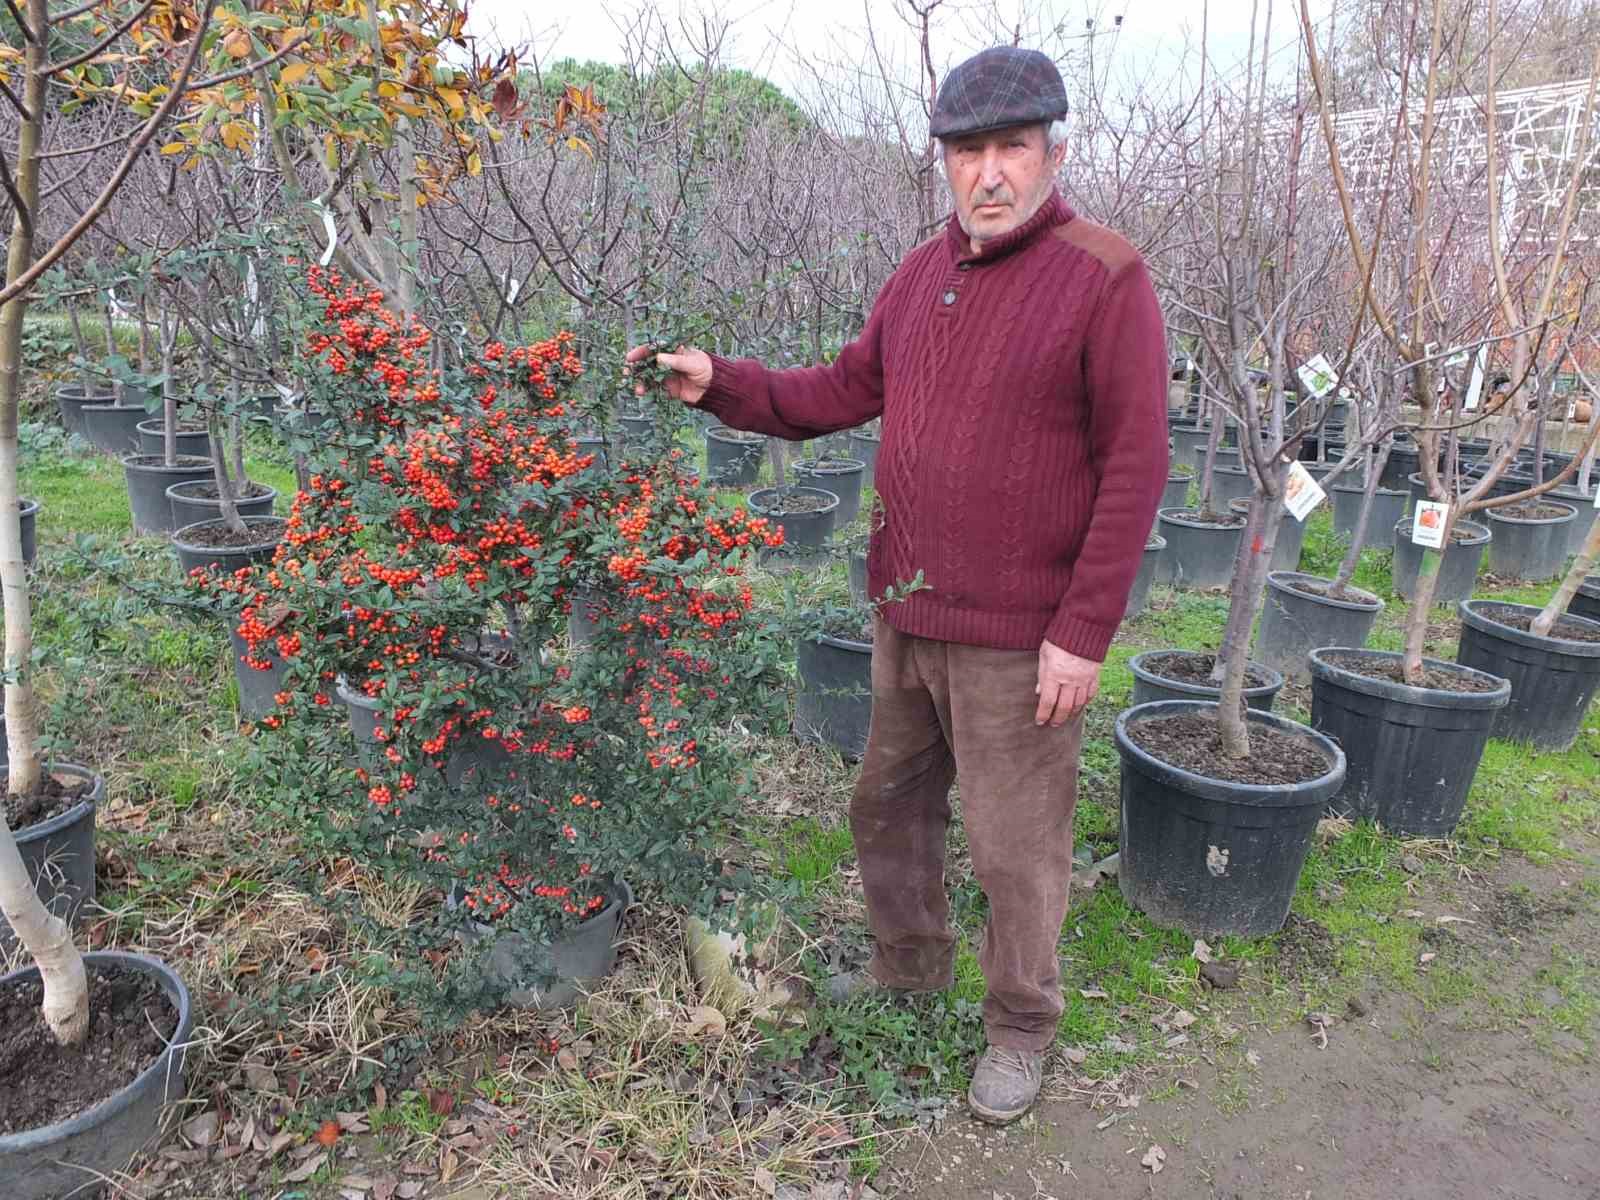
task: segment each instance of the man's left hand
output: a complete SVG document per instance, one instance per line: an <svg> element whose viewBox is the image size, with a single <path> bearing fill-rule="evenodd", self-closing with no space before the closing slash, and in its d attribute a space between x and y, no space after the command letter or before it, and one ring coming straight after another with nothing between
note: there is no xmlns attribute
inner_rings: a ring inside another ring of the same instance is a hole
<svg viewBox="0 0 1600 1200"><path fill-rule="evenodd" d="M1038 668L1036 725L1043 726L1048 722L1052 727L1059 727L1080 713L1094 698L1098 692L1101 663L1078 657L1046 640L1041 645Z"/></svg>

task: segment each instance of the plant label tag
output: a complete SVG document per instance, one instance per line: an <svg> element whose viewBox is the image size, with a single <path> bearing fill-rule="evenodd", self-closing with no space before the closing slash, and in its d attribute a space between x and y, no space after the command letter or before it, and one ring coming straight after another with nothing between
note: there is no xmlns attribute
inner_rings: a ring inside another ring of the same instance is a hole
<svg viewBox="0 0 1600 1200"><path fill-rule="evenodd" d="M1594 500L1593 504L1596 509L1600 509L1600 486L1596 487Z"/></svg>
<svg viewBox="0 0 1600 1200"><path fill-rule="evenodd" d="M1302 463L1296 461L1290 467L1285 486L1285 507L1296 520L1303 522L1307 517L1326 497L1326 493Z"/></svg>
<svg viewBox="0 0 1600 1200"><path fill-rule="evenodd" d="M1416 510L1413 522L1412 540L1414 544L1428 548L1441 549L1443 545L1444 533L1449 512L1449 505L1443 502L1419 501L1416 506Z"/></svg>
<svg viewBox="0 0 1600 1200"><path fill-rule="evenodd" d="M1470 412L1476 410L1480 403L1485 374L1488 346L1481 346L1475 359L1463 410Z"/></svg>
<svg viewBox="0 0 1600 1200"><path fill-rule="evenodd" d="M1337 377L1331 365L1323 354L1318 354L1298 368L1297 374L1301 382L1313 397L1319 399L1328 393L1338 382Z"/></svg>

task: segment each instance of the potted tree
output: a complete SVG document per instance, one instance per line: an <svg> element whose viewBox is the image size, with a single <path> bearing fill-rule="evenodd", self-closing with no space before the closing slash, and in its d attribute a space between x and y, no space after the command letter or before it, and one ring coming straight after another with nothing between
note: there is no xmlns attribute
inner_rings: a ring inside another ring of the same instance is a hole
<svg viewBox="0 0 1600 1200"><path fill-rule="evenodd" d="M1334 255L1314 251L1299 163L1301 109L1290 100L1269 100L1265 55L1249 64L1249 84L1241 98L1214 85L1198 104L1204 116L1198 138L1185 149L1183 185L1194 207L1190 220L1198 247L1167 286L1199 331L1211 401L1233 419L1252 494L1234 557L1228 616L1209 676L1218 691L1215 700L1162 700L1136 705L1118 716L1114 734L1121 761L1122 820L1119 883L1127 901L1159 922L1196 934L1264 934L1280 928L1325 801L1343 783L1344 757L1336 744L1320 733L1273 714L1246 707L1249 635L1263 592L1298 437L1284 436L1291 347ZM1287 172L1267 170L1270 125L1295 129ZM1256 346L1264 352L1265 379L1259 381L1247 364ZM1298 405L1297 420L1308 421L1317 403ZM1214 420L1209 453L1216 451L1220 422Z"/></svg>
<svg viewBox="0 0 1600 1200"><path fill-rule="evenodd" d="M1403 654L1329 647L1312 652L1313 724L1343 745L1351 767L1335 809L1377 820L1392 831L1421 836L1446 836L1455 827L1496 714L1510 699L1505 679L1423 656L1429 613L1441 580L1442 548L1454 546L1463 515L1535 498L1562 479L1496 496L1492 493L1542 414L1516 397L1532 363L1533 335L1547 325L1563 271L1581 171L1572 171L1559 209L1524 215L1527 222L1539 222L1538 236L1525 240L1539 269L1524 259L1518 278L1537 285L1537 298L1527 321L1509 285L1503 241L1494 65L1498 34L1491 0L1487 54L1487 231L1497 300L1514 361L1507 394L1495 402L1502 411L1502 438L1458 490L1457 429L1477 420L1490 338L1466 336L1445 321L1452 310L1419 281L1441 256L1441 246L1464 214L1450 211L1448 183L1434 175L1439 153L1438 93L1443 76L1459 67L1436 31L1414 26L1397 49L1405 65L1395 132L1396 161L1406 164L1400 262L1382 274L1387 284L1366 289L1365 304L1410 384L1422 418L1415 435L1429 502L1420 509L1415 525L1434 534L1418 556L1415 582L1403 585L1411 600ZM1377 237L1363 227L1355 193L1346 179L1322 63L1308 11L1302 3L1301 24L1342 221L1358 269L1371 275ZM1475 384L1441 391L1434 385L1440 364L1461 355L1474 364ZM1592 86L1579 143L1586 147L1594 97ZM1399 141L1417 135L1414 152L1398 153ZM1396 588L1401 589L1402 560L1397 543ZM1396 537L1410 539L1414 528L1402 523Z"/></svg>

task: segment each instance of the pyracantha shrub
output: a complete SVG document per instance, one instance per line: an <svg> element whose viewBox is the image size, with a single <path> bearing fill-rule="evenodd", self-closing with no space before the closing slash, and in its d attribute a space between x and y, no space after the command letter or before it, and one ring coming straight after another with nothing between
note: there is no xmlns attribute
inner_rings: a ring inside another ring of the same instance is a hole
<svg viewBox="0 0 1600 1200"><path fill-rule="evenodd" d="M270 563L222 577L195 574L192 586L233 607L249 667L282 673L276 709L260 723L320 786L319 837L367 877L422 884L426 959L440 979L469 954L459 932L469 924L485 939L510 931L538 944L609 904L621 879L653 901L704 909L727 883L720 856L751 784L735 735L745 721L771 718L773 647L754 623L743 564L757 548L779 544L781 533L744 509L720 504L676 449L608 472L577 445L572 397L583 370L568 333L528 346L487 345L460 370L434 369L428 331L387 311L382 296L312 267L305 282L317 304L298 368L304 393L340 431L294 500L285 540ZM576 604L587 645L568 644L569 613Z"/></svg>

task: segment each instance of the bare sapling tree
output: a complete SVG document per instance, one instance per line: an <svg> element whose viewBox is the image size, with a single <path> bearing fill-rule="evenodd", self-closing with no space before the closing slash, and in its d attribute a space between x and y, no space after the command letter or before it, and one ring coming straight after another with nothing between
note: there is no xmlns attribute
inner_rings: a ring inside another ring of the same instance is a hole
<svg viewBox="0 0 1600 1200"><path fill-rule="evenodd" d="M1358 271L1381 282L1361 298L1379 329L1421 415L1414 431L1429 498L1446 505L1442 545L1450 546L1458 519L1489 508L1519 503L1546 493L1572 476L1577 460L1555 476L1505 496L1493 491L1547 415L1534 381L1541 348L1566 315L1555 308L1569 275L1568 254L1592 143L1597 52L1572 158L1555 203L1526 212L1519 223L1508 220L1502 201L1502 173L1508 153L1498 121L1496 52L1502 29L1494 0L1480 13L1463 8L1447 30L1444 0L1397 0L1384 10L1398 16L1398 92L1389 154L1407 171L1397 239L1404 250L1379 263L1379 239L1362 222L1335 122L1331 93L1308 5L1301 0L1299 17L1339 210ZM1480 365L1495 347L1508 350L1510 388L1500 410L1503 430L1480 471L1460 479L1456 450L1459 430L1485 421L1489 409L1470 407L1459 386L1441 391L1436 385L1446 362L1466 358ZM1485 160L1479 185L1485 204L1476 211L1461 197L1453 197L1449 167L1463 158L1460 129L1442 133L1441 112L1460 100L1443 95L1448 80L1478 86ZM1407 621L1403 668L1406 681L1419 686L1423 677L1422 650L1443 551L1425 547ZM1492 280L1493 311L1482 312L1471 287L1450 287L1444 277L1448 264L1471 256ZM1441 244L1464 229L1477 232L1444 255Z"/></svg>
<svg viewBox="0 0 1600 1200"><path fill-rule="evenodd" d="M1315 226L1302 165L1306 104L1296 94L1275 95L1268 80L1270 19L1253 25L1248 69L1234 78L1211 81L1200 112L1201 134L1185 152L1185 252L1173 257L1182 273L1168 279L1166 289L1203 348L1203 382L1215 413L1207 457L1209 466L1224 420L1231 419L1237 430L1241 461L1253 487L1230 583L1229 609L1212 677L1221 690L1217 716L1222 751L1231 758L1249 757L1250 740L1243 702L1251 630L1265 591L1266 577L1284 511L1286 483L1300 435L1286 436L1287 391L1292 381L1295 350L1322 309L1335 260L1332 238ZM1303 422L1317 405L1308 397L1297 415Z"/></svg>
<svg viewBox="0 0 1600 1200"><path fill-rule="evenodd" d="M1558 621L1566 612L1573 598L1600 561L1600 519L1596 519L1590 526L1587 536L1555 592L1530 625L1530 632L1537 636L1545 637L1550 636ZM1576 374L1590 395L1598 394L1587 373L1575 366ZM1600 414L1591 414L1590 425L1600 425ZM1592 457L1595 443L1592 437L1586 457ZM1591 339L1600 349L1600 339Z"/></svg>

